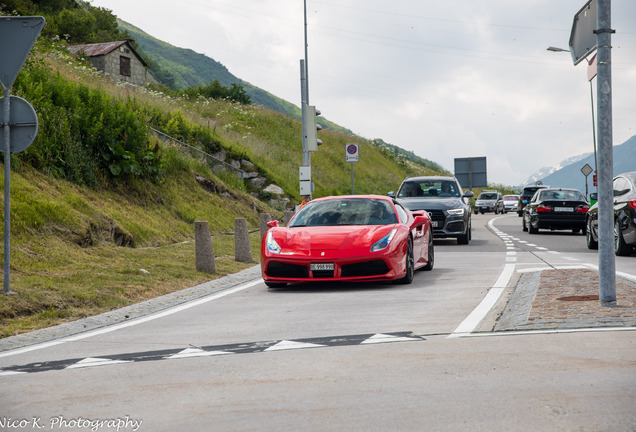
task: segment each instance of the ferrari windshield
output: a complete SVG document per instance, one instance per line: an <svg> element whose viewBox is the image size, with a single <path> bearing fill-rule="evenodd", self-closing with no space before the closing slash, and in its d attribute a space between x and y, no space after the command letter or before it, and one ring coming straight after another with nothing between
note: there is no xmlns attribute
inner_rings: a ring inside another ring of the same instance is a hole
<svg viewBox="0 0 636 432"><path fill-rule="evenodd" d="M368 225L384 225L397 223L398 221L395 211L389 201L377 199L344 198L342 199L332 199L320 201L311 201L302 208L290 222L288 227L312 226Z"/></svg>
<svg viewBox="0 0 636 432"><path fill-rule="evenodd" d="M437 181L431 181L417 182L413 181L409 182L404 182L398 192L397 197L400 198L407 198L420 197L429 198L460 197L460 190L456 182L447 180L441 180Z"/></svg>

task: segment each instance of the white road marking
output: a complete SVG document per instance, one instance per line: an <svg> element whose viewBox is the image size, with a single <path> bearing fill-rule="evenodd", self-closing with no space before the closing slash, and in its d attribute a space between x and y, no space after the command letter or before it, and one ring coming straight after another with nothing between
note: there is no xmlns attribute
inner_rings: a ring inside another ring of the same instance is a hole
<svg viewBox="0 0 636 432"><path fill-rule="evenodd" d="M0 353L0 358L24 353L54 346L69 342L72 342L112 332L120 329L129 327L148 322L156 319L165 317L184 310L233 294L246 289L263 282L261 278L254 280L230 289L224 290L215 294L190 302L153 314L147 316L122 323L102 328L77 335L13 350L4 353Z"/></svg>

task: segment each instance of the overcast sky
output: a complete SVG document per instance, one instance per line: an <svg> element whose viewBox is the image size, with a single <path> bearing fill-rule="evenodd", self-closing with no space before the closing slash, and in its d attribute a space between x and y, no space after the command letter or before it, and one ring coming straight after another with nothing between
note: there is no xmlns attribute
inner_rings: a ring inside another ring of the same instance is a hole
<svg viewBox="0 0 636 432"><path fill-rule="evenodd" d="M488 182L518 185L541 167L554 165L571 156L593 151L592 108L586 62L574 66L569 53L546 51L550 45L567 49L574 16L586 4L585 0L307 0L308 35L309 103L320 109L324 117L368 139L379 138L435 162L453 172L455 158L487 156ZM303 0L91 0L92 5L112 10L114 14L162 41L199 52L225 65L232 74L300 107L300 59L304 58L304 18ZM636 134L636 0L612 0L612 40L613 144L617 146ZM596 79L593 80L594 113L596 117Z"/></svg>

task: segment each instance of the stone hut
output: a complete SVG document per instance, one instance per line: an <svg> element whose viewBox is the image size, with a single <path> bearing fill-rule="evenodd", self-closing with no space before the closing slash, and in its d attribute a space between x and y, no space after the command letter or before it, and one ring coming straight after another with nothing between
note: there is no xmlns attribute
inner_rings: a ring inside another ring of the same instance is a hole
<svg viewBox="0 0 636 432"><path fill-rule="evenodd" d="M117 80L127 82L139 86L145 86L147 78L147 64L139 54L134 49L129 40L91 44L68 46L69 50L72 54L76 55L81 52L89 57L92 66L98 70L108 74Z"/></svg>

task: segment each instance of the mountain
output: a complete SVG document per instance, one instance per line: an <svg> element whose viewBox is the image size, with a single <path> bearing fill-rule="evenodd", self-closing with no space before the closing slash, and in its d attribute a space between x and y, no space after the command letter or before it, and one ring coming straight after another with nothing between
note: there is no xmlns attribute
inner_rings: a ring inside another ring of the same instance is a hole
<svg viewBox="0 0 636 432"><path fill-rule="evenodd" d="M296 118L300 118L300 109L295 105L275 96L236 77L222 64L204 55L190 49L178 48L153 37L129 23L118 19L118 25L120 29L125 31L134 39L150 66L150 71L154 78L162 84L174 89L183 89L194 86L204 86L217 79L224 87L230 87L233 83L241 85L254 103Z"/></svg>
<svg viewBox="0 0 636 432"><path fill-rule="evenodd" d="M556 187L563 187L574 188L584 192L586 191L586 177L580 170L588 163L593 169L595 166L594 153L587 153L581 155L572 157L563 161L555 167L551 168L543 168L535 173L524 182L523 185L533 184L540 181L544 184ZM636 136L634 136L622 144L614 146L613 151L613 170L615 175L618 174L631 171L636 171ZM589 175L587 179L589 193L594 190L592 175Z"/></svg>

